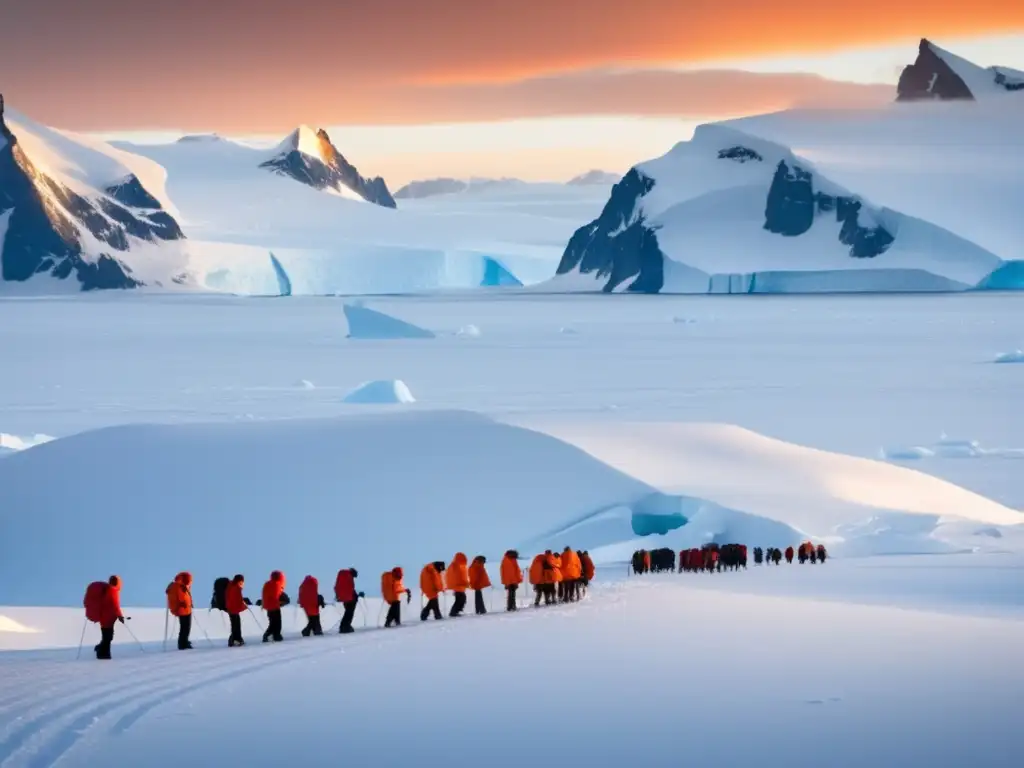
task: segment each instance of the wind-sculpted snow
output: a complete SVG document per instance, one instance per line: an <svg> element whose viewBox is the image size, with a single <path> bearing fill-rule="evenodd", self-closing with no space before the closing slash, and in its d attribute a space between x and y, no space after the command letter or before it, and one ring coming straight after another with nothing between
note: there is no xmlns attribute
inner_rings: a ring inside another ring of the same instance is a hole
<svg viewBox="0 0 1024 768"><path fill-rule="evenodd" d="M415 402L415 398L407 385L402 380L379 380L364 383L345 396L343 403L368 405L379 404L409 404Z"/></svg>
<svg viewBox="0 0 1024 768"><path fill-rule="evenodd" d="M382 570L401 564L411 577L423 563L464 551L485 554L495 563L505 550L532 535L597 509L649 496L652 489L559 440L466 412L393 413L312 420L113 427L64 438L0 459L0 583L20 585L16 591L4 590L0 603L80 605L83 586L101 574L118 573L125 581L127 598L159 606L170 574L187 569L196 577L195 598L202 604L215 577L244 572L254 586L274 568L283 569L295 585L304 573L335 574L340 567L357 566L369 591Z"/></svg>
<svg viewBox="0 0 1024 768"><path fill-rule="evenodd" d="M431 331L383 313L358 304L345 304L343 308L349 329L348 337L354 339L430 339L435 338L435 334Z"/></svg>

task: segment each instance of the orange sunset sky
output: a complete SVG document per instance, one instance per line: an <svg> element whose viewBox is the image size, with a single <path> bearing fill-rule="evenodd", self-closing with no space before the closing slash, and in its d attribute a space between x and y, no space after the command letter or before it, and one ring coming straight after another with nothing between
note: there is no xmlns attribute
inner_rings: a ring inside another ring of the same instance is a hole
<svg viewBox="0 0 1024 768"><path fill-rule="evenodd" d="M253 138L278 138L300 123L329 127L338 147L367 172L383 174L393 184L428 175L511 175L527 178L561 178L594 166L617 171L668 148L698 122L801 105L856 106L888 103L901 66L914 60L917 40L923 35L982 65L1001 64L1024 69L1024 3L1007 0L975 0L970 3L862 0L853 5L792 0L671 1L667 0L477 0L308 0L298 3L227 0L17 0L0 22L0 87L11 107L39 121L65 129L155 139L183 132L211 131Z"/></svg>

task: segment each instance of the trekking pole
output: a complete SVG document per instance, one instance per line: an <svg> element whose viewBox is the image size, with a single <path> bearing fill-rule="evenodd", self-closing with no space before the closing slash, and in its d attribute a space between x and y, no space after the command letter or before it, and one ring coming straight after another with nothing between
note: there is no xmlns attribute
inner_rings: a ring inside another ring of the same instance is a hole
<svg viewBox="0 0 1024 768"><path fill-rule="evenodd" d="M81 633L80 642L78 647L78 651L76 656L76 660L80 659L81 652L84 641L84 636L88 623L88 619L83 619L83 628Z"/></svg>
<svg viewBox="0 0 1024 768"><path fill-rule="evenodd" d="M331 605L339 616L338 626L340 629L341 616L341 612L337 608L337 604L335 600ZM327 629L327 633L333 633L335 629L335 625L333 623L328 631Z"/></svg>
<svg viewBox="0 0 1024 768"><path fill-rule="evenodd" d="M367 618L366 602L365 598L361 599L357 599L362 611L363 621L363 628L366 629L368 623Z"/></svg>
<svg viewBox="0 0 1024 768"><path fill-rule="evenodd" d="M493 585L487 589L489 589L489 609L492 613L494 610L493 600L494 594L494 590Z"/></svg>
<svg viewBox="0 0 1024 768"><path fill-rule="evenodd" d="M214 645L210 637L203 626L199 622L197 617L193 612L193 619L204 635L206 640L212 648Z"/></svg>
<svg viewBox="0 0 1024 768"><path fill-rule="evenodd" d="M251 606L247 605L246 607L248 611L254 620L260 630L260 631L264 631L262 625L252 610Z"/></svg>
<svg viewBox="0 0 1024 768"><path fill-rule="evenodd" d="M378 615L377 623L377 627L380 628L385 606L388 604L382 600L382 605Z"/></svg>
<svg viewBox="0 0 1024 768"><path fill-rule="evenodd" d="M163 644L162 651L166 653L167 640L169 628L169 617L170 613L169 608L165 610L165 622L163 638Z"/></svg>
<svg viewBox="0 0 1024 768"><path fill-rule="evenodd" d="M125 619L124 625L129 634L139 647L141 652L144 654L146 653L144 646L142 644L131 629L127 622L131 619L127 616Z"/></svg>

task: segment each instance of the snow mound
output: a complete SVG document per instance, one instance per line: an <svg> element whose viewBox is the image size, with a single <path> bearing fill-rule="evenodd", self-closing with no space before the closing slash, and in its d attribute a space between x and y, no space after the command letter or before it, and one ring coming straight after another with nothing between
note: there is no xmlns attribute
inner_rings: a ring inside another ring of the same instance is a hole
<svg viewBox="0 0 1024 768"><path fill-rule="evenodd" d="M957 459L962 458L1024 458L1024 448L985 448L976 440L966 440L943 437L932 445L895 448L883 448L881 452L883 459L892 460L915 460L933 458Z"/></svg>
<svg viewBox="0 0 1024 768"><path fill-rule="evenodd" d="M303 379L298 382L297 386L305 390L312 390L316 389L315 384L309 380Z"/></svg>
<svg viewBox="0 0 1024 768"><path fill-rule="evenodd" d="M661 507L689 518L687 525L667 534L670 542L697 541L695 521L706 520L704 539L724 526L752 546L756 536L779 537L787 530L828 543L841 554L848 547L862 553L869 546L854 543L855 537L868 534L856 525L889 514L902 530L916 526L921 552L964 548L960 541L947 542L949 521L968 521L993 526L1016 526L1024 523L1024 514L935 477L884 462L837 454L776 440L736 426L716 424L660 423L566 423L526 421L522 423L580 448L597 459L659 490ZM889 544L872 532L873 542L881 550L889 550ZM954 450L959 441L946 441L948 451ZM904 551L914 551L906 541L899 542ZM607 538L604 547L622 543ZM771 533L759 528L772 522Z"/></svg>
<svg viewBox="0 0 1024 768"><path fill-rule="evenodd" d="M480 337L482 333L478 326L472 324L468 324L460 328L456 333L457 337L476 338Z"/></svg>
<svg viewBox="0 0 1024 768"><path fill-rule="evenodd" d="M23 437L6 433L0 433L0 456L28 449L51 441L56 439L48 435L42 434L36 434L31 436Z"/></svg>
<svg viewBox="0 0 1024 768"><path fill-rule="evenodd" d="M320 419L197 424L121 426L76 434L0 460L0 507L4 542L17 542L16 548L0 543L0 583L19 585L3 594L5 603L79 606L86 584L115 572L125 580L125 604L163 606L166 583L184 568L194 573L197 606L205 605L214 578L239 572L248 576L248 590L254 597L272 568L284 569L292 598L303 574L316 574L326 594L339 567L357 567L366 593L376 595L382 570L401 564L412 586L423 563L463 552L484 554L497 565L503 552L540 531L554 529L596 510L646 498L654 489L549 436L465 412L407 411ZM168 529L193 532L184 536L170 535ZM10 514L9 510L32 510L32 514Z"/></svg>
<svg viewBox="0 0 1024 768"><path fill-rule="evenodd" d="M1004 364L1017 363L1024 363L1024 350L1018 350L1020 349L1011 352L1001 353L997 355L994 361L996 363Z"/></svg>
<svg viewBox="0 0 1024 768"><path fill-rule="evenodd" d="M349 404L405 404L414 403L415 399L407 385L402 380L379 380L364 383L351 392L342 401Z"/></svg>
<svg viewBox="0 0 1024 768"><path fill-rule="evenodd" d="M357 339L424 339L435 338L435 334L431 331L359 304L347 304L343 306L349 330L348 338Z"/></svg>
<svg viewBox="0 0 1024 768"><path fill-rule="evenodd" d="M574 328L569 326L563 326L559 328L559 333L563 335L578 335L578 331Z"/></svg>

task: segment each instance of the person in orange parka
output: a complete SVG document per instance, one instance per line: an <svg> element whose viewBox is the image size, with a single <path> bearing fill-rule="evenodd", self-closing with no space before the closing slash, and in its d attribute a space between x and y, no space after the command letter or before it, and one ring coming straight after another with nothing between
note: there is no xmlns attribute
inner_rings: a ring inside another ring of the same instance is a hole
<svg viewBox="0 0 1024 768"><path fill-rule="evenodd" d="M283 641L282 630L282 621L281 608L291 603L290 599L284 591L286 581L283 572L275 570L270 575L270 579L264 584L262 592L262 599L256 602L266 611L268 619L268 626L263 636L263 643L271 641L278 642Z"/></svg>
<svg viewBox="0 0 1024 768"><path fill-rule="evenodd" d="M91 583L87 588L83 602L87 620L99 623L101 631L101 642L94 647L97 659L106 660L111 659L111 646L114 635L114 626L117 621L124 623L125 619L120 606L120 598L121 580L117 575L113 575L105 582L99 581Z"/></svg>
<svg viewBox="0 0 1024 768"><path fill-rule="evenodd" d="M554 553L549 549L545 554L551 569L548 573L547 598L545 603L549 604L556 602L561 601L563 597L563 575L561 569L562 564L560 555Z"/></svg>
<svg viewBox="0 0 1024 768"><path fill-rule="evenodd" d="M251 605L251 601L243 595L244 579L243 574L236 574L228 585L225 591L225 608L229 618L230 626L229 647L246 645L241 633L241 616Z"/></svg>
<svg viewBox="0 0 1024 768"><path fill-rule="evenodd" d="M563 580L563 598L565 602L575 602L578 598L579 583L582 576L582 564L578 555L570 547L566 546L561 556Z"/></svg>
<svg viewBox="0 0 1024 768"><path fill-rule="evenodd" d="M518 609L516 593L523 580L523 575L518 563L519 553L514 550L510 550L505 553L500 569L501 581L507 592L507 603L506 610L512 612Z"/></svg>
<svg viewBox="0 0 1024 768"><path fill-rule="evenodd" d="M400 599L403 593L407 596L407 603L411 601L411 591L405 588L403 581L404 573L402 567L396 567L382 574L382 595L384 602L390 606L385 621L385 628L401 625Z"/></svg>
<svg viewBox="0 0 1024 768"><path fill-rule="evenodd" d="M442 574L446 569L443 561L436 561L427 565L421 570L420 581L421 593L427 601L420 614L421 621L426 621L432 613L436 621L443 618L440 610L439 597L444 590L444 585Z"/></svg>
<svg viewBox="0 0 1024 768"><path fill-rule="evenodd" d="M177 644L178 650L188 650L193 648L189 640L191 628L193 603L190 589L192 582L192 575L187 572L180 572L166 590L168 610L173 615L179 619L179 631Z"/></svg>
<svg viewBox="0 0 1024 768"><path fill-rule="evenodd" d="M482 555L478 555L474 559L468 570L469 582L470 589L474 590L475 604L475 614L482 615L487 613L485 602L483 595L483 590L491 587L492 585L486 570L486 558Z"/></svg>
<svg viewBox="0 0 1024 768"><path fill-rule="evenodd" d="M546 572L550 567L546 554L537 554L533 560L530 567L529 572L530 583L533 585L535 593L535 601L534 606L538 607L543 596L546 596L548 579Z"/></svg>
<svg viewBox="0 0 1024 768"><path fill-rule="evenodd" d="M467 556L460 551L454 557L446 572L445 579L447 589L455 594L452 607L449 613L449 617L459 617L466 607L466 591L470 585Z"/></svg>
<svg viewBox="0 0 1024 768"><path fill-rule="evenodd" d="M304 638L312 635L321 636L323 633L320 616L320 609L325 607L324 597L318 593L318 580L311 575L307 575L300 586L298 594L298 601L307 616L307 624L301 633Z"/></svg>
<svg viewBox="0 0 1024 768"><path fill-rule="evenodd" d="M579 554L583 573L582 577L580 595L581 598L586 595L590 583L594 580L596 573L595 566L589 554L589 551L584 551Z"/></svg>

